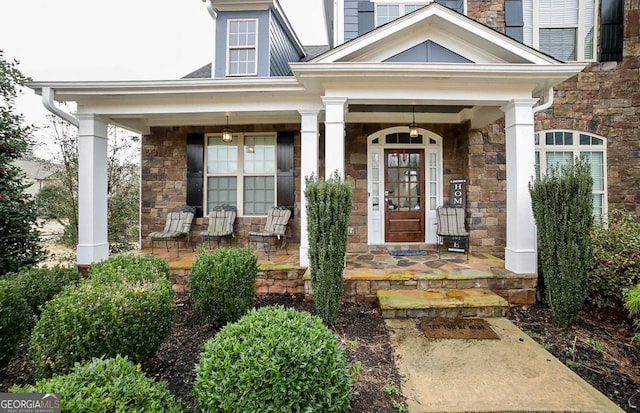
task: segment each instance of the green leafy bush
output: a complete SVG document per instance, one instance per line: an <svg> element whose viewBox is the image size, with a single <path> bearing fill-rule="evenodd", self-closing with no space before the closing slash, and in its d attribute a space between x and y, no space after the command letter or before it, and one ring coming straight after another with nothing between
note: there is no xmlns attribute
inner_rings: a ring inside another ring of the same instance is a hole
<svg viewBox="0 0 640 413"><path fill-rule="evenodd" d="M255 282L258 270L257 259L248 248L221 248L212 252L200 251L190 271L190 287L196 313L205 321L219 326L236 321L252 308L255 291Z"/></svg>
<svg viewBox="0 0 640 413"><path fill-rule="evenodd" d="M307 199L307 206L306 211L308 223L310 274L313 293L313 298L317 313L327 326L332 323L338 315L343 291L343 276L348 237L348 228L352 205L353 192L350 183L342 180L336 171L333 178L328 180L317 179L312 176L306 179L305 195Z"/></svg>
<svg viewBox="0 0 640 413"><path fill-rule="evenodd" d="M634 214L623 210L610 210L607 221L594 227L592 231L592 239L594 258L593 267L589 274L588 281L588 300L591 304L601 307L616 307L621 308L624 301L624 292L640 283L640 224Z"/></svg>
<svg viewBox="0 0 640 413"><path fill-rule="evenodd" d="M102 283L111 282L125 282L152 281L169 278L169 265L167 260L153 255L118 255L109 258L101 262L93 264L90 270L89 279L93 282L98 282Z"/></svg>
<svg viewBox="0 0 640 413"><path fill-rule="evenodd" d="M32 332L30 346L30 352L34 361L34 375L39 378L48 377L52 374L66 373L77 363L84 363L95 357L114 357L118 355L126 356L136 363L145 360L155 352L172 329L176 313L174 293L168 280L159 280L152 282L96 284L89 282L74 288L67 289L46 304L38 321Z"/></svg>
<svg viewBox="0 0 640 413"><path fill-rule="evenodd" d="M16 283L21 295L25 298L33 314L38 315L40 312L39 307L44 304L62 291L65 287L77 284L83 279L76 267L70 267L56 266L54 267L48 267L25 269L16 274L12 274L8 275L13 282Z"/></svg>
<svg viewBox="0 0 640 413"><path fill-rule="evenodd" d="M172 412L179 413L183 411L183 406L168 390L164 382L157 382L147 377L141 370L139 365L135 365L125 358L117 356L110 359L95 359L85 365L77 364L72 372L66 375L59 375L47 380L38 381L35 385L15 386L9 390L14 393L60 393L61 412Z"/></svg>
<svg viewBox="0 0 640 413"><path fill-rule="evenodd" d="M633 288L629 290L626 298L624 306L628 310L630 317L634 320L634 324L638 331L640 331L640 283ZM640 340L640 332L639 332L634 335L634 340Z"/></svg>
<svg viewBox="0 0 640 413"><path fill-rule="evenodd" d="M590 233L593 221L592 190L593 181L590 172L590 165L586 160L576 158L574 165L568 164L558 168L554 168L530 186L533 211L538 231L538 245L541 267L546 288L545 295L557 321L564 325L569 325L575 321L584 303L587 292L587 275L591 267L592 251Z"/></svg>
<svg viewBox="0 0 640 413"><path fill-rule="evenodd" d="M336 338L318 318L307 313L281 307L264 307L250 312L236 323L228 324L213 338L205 344L205 349L196 367L197 375L193 392L202 411L257 413L278 412L344 412L350 407L350 380L345 355Z"/></svg>
<svg viewBox="0 0 640 413"><path fill-rule="evenodd" d="M20 343L25 335L32 314L27 303L16 284L12 280L0 278L0 367L5 366L16 352Z"/></svg>

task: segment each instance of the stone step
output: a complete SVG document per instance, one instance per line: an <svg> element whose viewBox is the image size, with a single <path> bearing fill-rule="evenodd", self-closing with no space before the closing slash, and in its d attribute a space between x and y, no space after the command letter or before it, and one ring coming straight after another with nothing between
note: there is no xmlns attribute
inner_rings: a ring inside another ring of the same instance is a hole
<svg viewBox="0 0 640 413"><path fill-rule="evenodd" d="M384 318L409 318L432 317L455 318L488 317L503 317L508 304L506 300L488 289L476 288L472 289L439 289L417 290L377 290L377 297Z"/></svg>

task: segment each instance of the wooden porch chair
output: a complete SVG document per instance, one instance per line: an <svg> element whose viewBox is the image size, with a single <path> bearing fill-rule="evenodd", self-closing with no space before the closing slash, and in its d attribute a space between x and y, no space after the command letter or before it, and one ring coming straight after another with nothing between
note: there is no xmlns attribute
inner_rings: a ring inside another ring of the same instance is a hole
<svg viewBox="0 0 640 413"><path fill-rule="evenodd" d="M436 232L438 239L437 246L439 259L441 256L440 248L443 243L453 241L464 241L465 249L467 256L467 263L469 259L469 242L470 232L466 229L465 218L465 209L460 207L445 206L441 206L436 209L437 223Z"/></svg>
<svg viewBox="0 0 640 413"><path fill-rule="evenodd" d="M269 209L265 226L262 232L249 232L248 236L249 242L253 241L256 245L260 242L262 243L267 254L268 259L270 259L271 240L282 239L282 243L281 248L285 248L287 255L288 251L286 247L287 241L286 233L287 225L291 215L291 210L287 207L277 206Z"/></svg>
<svg viewBox="0 0 640 413"><path fill-rule="evenodd" d="M203 241L207 241L208 248L211 249L211 240L216 240L218 248L222 239L226 237L230 237L235 238L234 226L237 214L237 209L234 205L223 204L215 207L208 213L208 226L206 230L201 232L201 234Z"/></svg>
<svg viewBox="0 0 640 413"><path fill-rule="evenodd" d="M168 252L174 244L177 246L177 256L179 256L179 240L186 237L188 243L190 243L193 251L194 249L190 236L191 225L196 211L193 207L187 205L183 205L175 208L167 214L166 222L163 231L153 232L149 234L151 240L152 254L154 250L154 241L164 241L164 242ZM174 241L170 246L169 241Z"/></svg>

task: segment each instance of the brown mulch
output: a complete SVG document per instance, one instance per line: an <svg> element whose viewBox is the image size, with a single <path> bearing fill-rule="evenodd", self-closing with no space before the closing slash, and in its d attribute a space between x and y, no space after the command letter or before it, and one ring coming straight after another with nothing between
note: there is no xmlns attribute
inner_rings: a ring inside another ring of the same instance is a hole
<svg viewBox="0 0 640 413"><path fill-rule="evenodd" d="M588 308L580 312L580 320L571 328L562 328L553 319L550 309L544 303L531 306L511 306L507 312L507 317L584 379L628 412L640 412L640 344L630 341L634 331L631 323L621 311L610 311ZM377 307L372 305L343 303L339 317L332 328L347 352L348 362L362 366L354 371L359 372L353 391L351 411L357 413L398 412L397 404L403 402L402 396L386 394L383 389L389 383L401 388L387 329ZM183 401L189 411L196 411L191 391L195 377L194 367L205 342L215 334L216 330L199 321L187 297L180 297L178 304L178 316L174 329L155 356L143 364L143 370L150 376L167 382L171 392ZM0 392L4 392L13 384L32 383L28 344L25 340L19 352L5 368L0 369ZM303 301L302 296L270 295L257 298L256 306L279 304L314 313L314 305Z"/></svg>

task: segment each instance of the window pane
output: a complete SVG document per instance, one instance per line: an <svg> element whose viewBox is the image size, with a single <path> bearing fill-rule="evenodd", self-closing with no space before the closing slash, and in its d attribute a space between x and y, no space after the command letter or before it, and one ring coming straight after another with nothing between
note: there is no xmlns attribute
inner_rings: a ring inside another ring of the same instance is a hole
<svg viewBox="0 0 640 413"><path fill-rule="evenodd" d="M421 4L408 4L406 5L405 6L405 11L404 9L405 14L408 14L424 6Z"/></svg>
<svg viewBox="0 0 640 413"><path fill-rule="evenodd" d="M237 177L209 177L207 183L207 204L208 210L210 210L217 205L224 204L237 205Z"/></svg>
<svg viewBox="0 0 640 413"><path fill-rule="evenodd" d="M578 14L579 0L539 0L539 23L541 27L548 26L562 27L563 26L577 25L578 21Z"/></svg>
<svg viewBox="0 0 640 413"><path fill-rule="evenodd" d="M228 41L230 46L256 46L256 28L257 22L254 20L244 20L242 21L229 21L229 39Z"/></svg>
<svg viewBox="0 0 640 413"><path fill-rule="evenodd" d="M255 59L255 49L235 49L229 51L229 75L242 75L251 74L255 73L256 64Z"/></svg>
<svg viewBox="0 0 640 413"><path fill-rule="evenodd" d="M593 215L596 216L602 216L603 212L603 195L601 194L594 194L592 195L593 203Z"/></svg>
<svg viewBox="0 0 640 413"><path fill-rule="evenodd" d="M275 188L274 177L244 177L244 215L266 215L269 208L275 205Z"/></svg>
<svg viewBox="0 0 640 413"><path fill-rule="evenodd" d="M547 170L549 174L554 167L559 167L565 164L573 164L573 152L546 152Z"/></svg>
<svg viewBox="0 0 640 413"><path fill-rule="evenodd" d="M604 191L604 173L603 152L581 152L581 156L586 158L589 162L591 166L591 173L593 180L593 191Z"/></svg>
<svg viewBox="0 0 640 413"><path fill-rule="evenodd" d="M237 171L238 157L238 152L236 140L232 142L224 142L221 137L217 136L208 138L207 153L207 174L223 174L236 173Z"/></svg>
<svg viewBox="0 0 640 413"><path fill-rule="evenodd" d="M275 173L275 159L276 153L275 136L246 136L244 144L244 170L246 174L270 173L271 174Z"/></svg>
<svg viewBox="0 0 640 413"><path fill-rule="evenodd" d="M539 36L539 48L541 51L546 53L561 61L576 61L576 28L552 28L550 29L540 29Z"/></svg>
<svg viewBox="0 0 640 413"><path fill-rule="evenodd" d="M399 5L378 5L377 8L377 20L376 25L379 26L396 19L399 17Z"/></svg>
<svg viewBox="0 0 640 413"><path fill-rule="evenodd" d="M595 0L585 0L584 19L584 25L583 29L584 37L584 59L589 60L594 58L594 32L595 10Z"/></svg>

